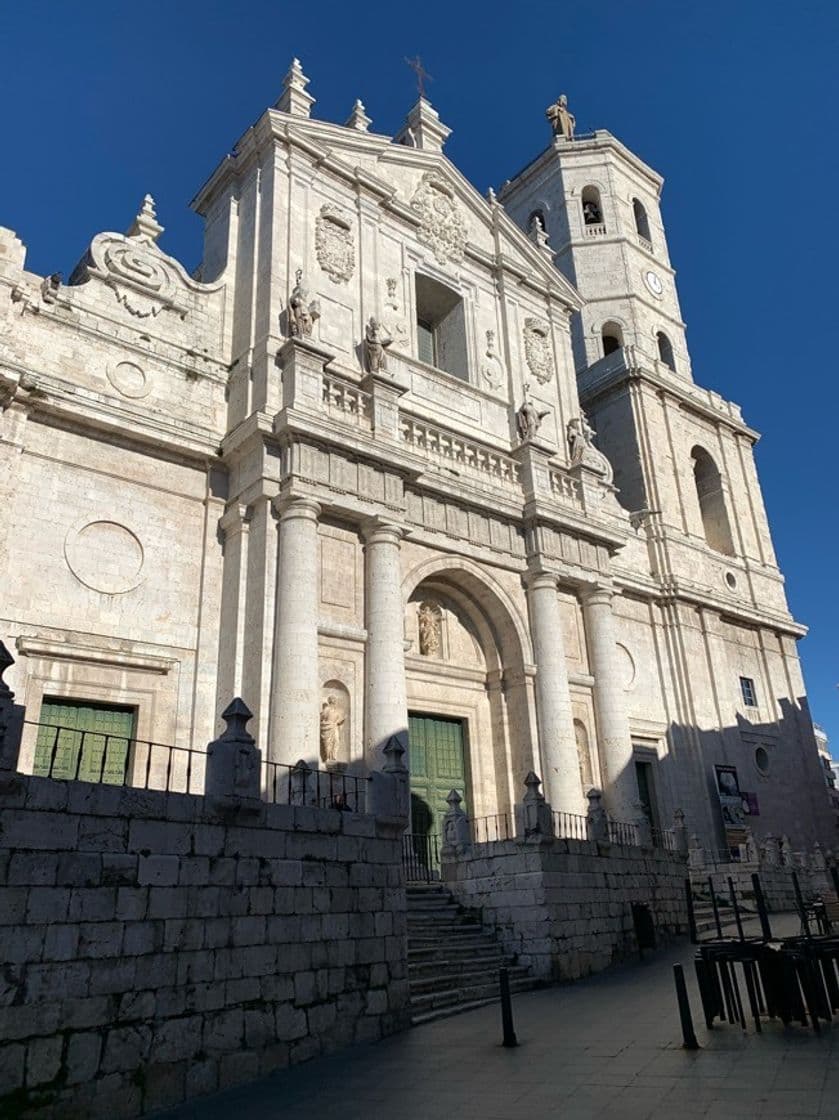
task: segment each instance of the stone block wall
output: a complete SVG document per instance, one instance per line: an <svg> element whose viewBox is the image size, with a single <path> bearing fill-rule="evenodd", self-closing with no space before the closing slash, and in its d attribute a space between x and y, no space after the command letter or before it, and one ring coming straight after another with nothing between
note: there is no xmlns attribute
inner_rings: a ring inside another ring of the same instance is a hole
<svg viewBox="0 0 839 1120"><path fill-rule="evenodd" d="M407 1024L406 927L399 840L368 816L306 807L218 802L202 797L5 775L0 792L0 1116L130 1117L240 1082L354 1042L378 1038Z"/></svg>
<svg viewBox="0 0 839 1120"><path fill-rule="evenodd" d="M545 980L573 980L601 970L637 951L631 903L646 903L651 911L660 942L687 932L685 891L686 859L673 852L584 841L558 840L542 845L514 840L476 845L443 863L443 877L461 904L481 910L483 925L498 935L507 951Z"/></svg>

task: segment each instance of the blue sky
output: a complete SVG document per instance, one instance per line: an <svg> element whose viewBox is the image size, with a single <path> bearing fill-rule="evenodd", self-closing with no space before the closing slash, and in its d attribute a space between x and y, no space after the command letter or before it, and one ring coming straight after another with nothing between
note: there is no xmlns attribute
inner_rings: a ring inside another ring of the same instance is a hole
<svg viewBox="0 0 839 1120"><path fill-rule="evenodd" d="M544 106L565 90L581 130L606 127L665 175L664 214L697 381L742 404L747 422L764 433L756 457L793 614L812 628L801 649L813 716L825 726L839 755L837 532L834 456L839 399L836 346L827 328L836 318L839 239L834 211L839 175L837 133L839 8L835 1L737 0L511 4L427 0L423 4L180 0L43 2L5 6L0 16L0 82L5 140L0 183L0 223L14 228L29 247L28 266L36 272L70 271L96 231L127 228L146 190L156 196L166 250L193 267L200 257L200 223L186 204L235 139L277 98L291 56L301 57L321 118L342 122L360 96L377 131L396 132L416 94L404 56L419 53L433 77L428 96L453 131L446 152L480 190L499 185L547 144Z"/></svg>

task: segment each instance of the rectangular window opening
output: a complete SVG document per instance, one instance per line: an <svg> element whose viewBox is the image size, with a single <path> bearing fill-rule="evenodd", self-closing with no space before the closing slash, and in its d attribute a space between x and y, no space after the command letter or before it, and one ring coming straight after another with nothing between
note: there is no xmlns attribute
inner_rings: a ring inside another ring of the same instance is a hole
<svg viewBox="0 0 839 1120"><path fill-rule="evenodd" d="M416 305L417 352L419 360L451 374L465 381L469 381L465 313L463 301L458 294L432 278L417 273L415 277Z"/></svg>
<svg viewBox="0 0 839 1120"><path fill-rule="evenodd" d="M753 679L741 676L739 679L740 683L741 693L744 704L748 707L757 707L755 683Z"/></svg>

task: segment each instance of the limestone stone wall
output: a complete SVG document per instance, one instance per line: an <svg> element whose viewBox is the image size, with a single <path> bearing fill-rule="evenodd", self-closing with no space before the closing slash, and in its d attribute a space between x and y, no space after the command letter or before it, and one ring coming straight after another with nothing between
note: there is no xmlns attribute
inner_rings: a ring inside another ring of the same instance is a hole
<svg viewBox="0 0 839 1120"><path fill-rule="evenodd" d="M51 1117L129 1117L225 1087L357 1041L375 1039L406 1024L407 1000L404 896L399 841L377 834L374 817L276 804L226 811L203 797L14 776L0 791L0 1115Z"/></svg>
<svg viewBox="0 0 839 1120"><path fill-rule="evenodd" d="M658 940L667 940L688 931L684 883L686 876L685 859L669 851L560 839L545 847L512 840L478 845L443 864L443 876L457 898L466 906L481 909L483 925L498 934L505 948L537 976L553 980L573 980L603 969L637 951L631 903L645 903L651 908Z"/></svg>

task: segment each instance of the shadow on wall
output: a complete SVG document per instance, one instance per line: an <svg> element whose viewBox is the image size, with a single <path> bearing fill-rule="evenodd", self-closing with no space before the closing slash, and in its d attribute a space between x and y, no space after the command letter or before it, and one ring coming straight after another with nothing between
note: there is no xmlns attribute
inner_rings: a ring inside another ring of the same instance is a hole
<svg viewBox="0 0 839 1120"><path fill-rule="evenodd" d="M672 722L667 733L668 750L663 758L635 742L632 764L639 793L638 816L649 807L653 827L670 828L676 808L684 811L689 834L697 836L705 848L724 852L745 829L758 842L770 836L787 836L793 848L810 850L817 841L826 852L839 850L839 820L834 813L818 753L806 696L793 701L784 697L776 699L777 720L765 721L738 716L736 724L713 730Z"/></svg>

